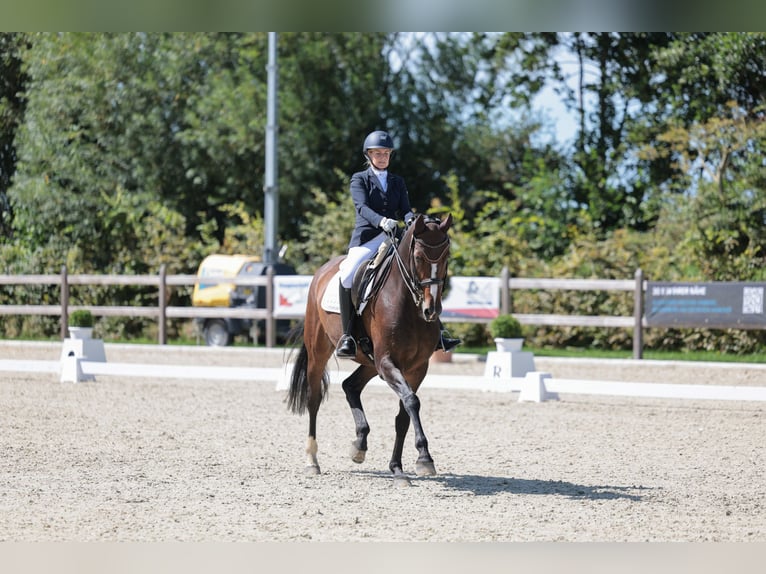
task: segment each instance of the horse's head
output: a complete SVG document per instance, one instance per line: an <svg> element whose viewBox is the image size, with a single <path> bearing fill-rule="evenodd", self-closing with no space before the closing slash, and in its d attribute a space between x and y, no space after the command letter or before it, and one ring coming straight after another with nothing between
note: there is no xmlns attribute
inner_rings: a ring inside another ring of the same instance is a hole
<svg viewBox="0 0 766 574"><path fill-rule="evenodd" d="M442 310L441 296L445 280L447 276L450 241L448 231L452 223L451 213L442 221L422 214L417 216L409 226L400 247L407 250L406 257L402 253L402 259L408 262L408 286L424 319L429 322L437 320Z"/></svg>

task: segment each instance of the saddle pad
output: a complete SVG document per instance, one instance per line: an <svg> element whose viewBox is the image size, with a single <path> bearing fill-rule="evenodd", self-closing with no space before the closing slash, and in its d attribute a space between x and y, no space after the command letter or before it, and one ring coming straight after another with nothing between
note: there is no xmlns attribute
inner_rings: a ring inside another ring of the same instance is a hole
<svg viewBox="0 0 766 574"><path fill-rule="evenodd" d="M321 306L326 312L340 313L339 296L340 272L338 271L327 284L326 288L321 301Z"/></svg>

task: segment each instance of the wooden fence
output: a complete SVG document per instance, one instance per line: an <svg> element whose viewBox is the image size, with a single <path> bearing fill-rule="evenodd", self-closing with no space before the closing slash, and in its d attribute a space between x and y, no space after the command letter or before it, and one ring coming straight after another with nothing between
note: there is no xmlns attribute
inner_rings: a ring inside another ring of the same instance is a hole
<svg viewBox="0 0 766 574"><path fill-rule="evenodd" d="M266 275L255 277L220 278L206 277L205 283L232 283L236 285L265 287L266 297L265 309L177 306L167 306L169 287L194 285L197 281L197 275L167 275L164 264L157 275L70 275L64 265L60 274L26 275L0 275L0 285L60 285L60 303L55 305L0 305L0 315L48 315L61 317L61 338L66 338L68 315L74 310L87 308L96 316L119 316L152 318L158 320L158 339L160 344L167 344L166 324L168 319L183 318L240 318L264 320L266 327L266 347L273 347L276 343L276 320L274 310L273 270L269 266ZM514 314L523 325L580 326L611 328L633 328L633 357L638 359L642 358L644 321L643 314L643 296L646 286L641 269L637 270L633 280L579 279L540 279L511 277L505 268L500 276L500 313L507 313L512 310L512 291L526 289L584 291L634 291L634 312L632 316L561 315L547 314ZM70 289L71 285L114 285L149 286L157 288L157 306L86 306L70 304ZM471 322L470 318L448 319L444 321ZM476 319L481 322L487 319Z"/></svg>

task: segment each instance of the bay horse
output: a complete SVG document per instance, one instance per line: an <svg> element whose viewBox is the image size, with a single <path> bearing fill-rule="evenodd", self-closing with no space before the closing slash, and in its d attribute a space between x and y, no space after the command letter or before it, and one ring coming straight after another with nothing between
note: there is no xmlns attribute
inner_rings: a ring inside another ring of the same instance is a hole
<svg viewBox="0 0 766 574"><path fill-rule="evenodd" d="M358 343L356 357L352 360L360 365L341 383L356 426L356 439L352 442L351 457L356 464L364 462L370 429L361 401L361 394L369 380L378 374L399 397L399 411L395 418L395 442L389 466L395 483L410 484L402 468L403 445L411 421L418 455L415 469L418 476L436 475L436 471L419 415L420 401L416 394L428 371L429 359L436 348L440 335L441 296L448 269L450 242L448 231L452 223L451 213L443 220L419 214L410 222L398 244L392 234L395 247L392 262L379 289L366 304L361 315L355 318L354 336ZM344 255L330 260L317 270L309 287L305 318L294 335L304 338L291 375L287 401L288 409L297 414L309 413L309 426L306 450L307 458L306 474L320 474L317 458L317 414L321 403L325 398L329 382L326 366L342 333L340 314L323 310L321 303L326 289L338 290L337 272ZM368 336L372 347L365 352L359 342L361 336Z"/></svg>

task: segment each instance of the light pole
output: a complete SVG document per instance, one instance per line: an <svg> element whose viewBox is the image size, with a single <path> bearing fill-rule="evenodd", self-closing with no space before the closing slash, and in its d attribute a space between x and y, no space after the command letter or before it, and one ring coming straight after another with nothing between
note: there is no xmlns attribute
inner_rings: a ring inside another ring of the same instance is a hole
<svg viewBox="0 0 766 574"><path fill-rule="evenodd" d="M277 32L268 32L267 99L267 119L265 149L264 211L265 227L265 240L263 260L268 266L276 263L278 258L277 241L277 234L279 215L277 175L277 84L278 80L277 59Z"/></svg>

